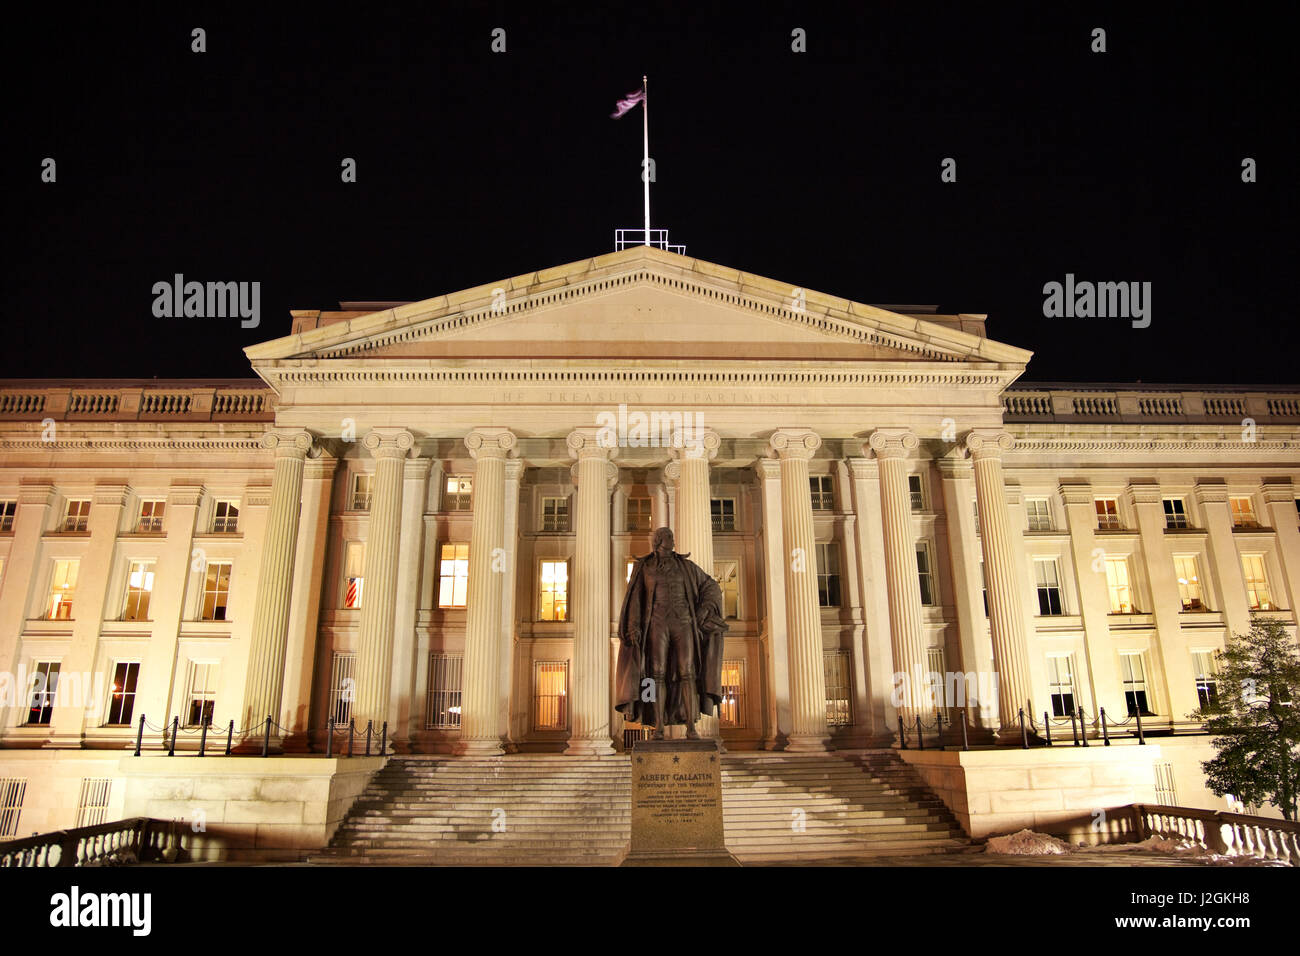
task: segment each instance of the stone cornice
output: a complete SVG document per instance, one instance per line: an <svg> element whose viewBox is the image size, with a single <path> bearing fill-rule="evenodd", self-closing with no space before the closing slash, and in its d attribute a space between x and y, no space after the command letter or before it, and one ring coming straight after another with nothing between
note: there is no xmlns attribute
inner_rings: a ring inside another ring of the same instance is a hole
<svg viewBox="0 0 1300 956"><path fill-rule="evenodd" d="M52 481L45 479L20 479L20 483L17 500L20 505L49 505L56 488Z"/></svg>
<svg viewBox="0 0 1300 956"><path fill-rule="evenodd" d="M1285 477L1265 477L1261 483L1262 495L1267 503L1283 503L1295 501L1296 489L1292 479Z"/></svg>
<svg viewBox="0 0 1300 956"><path fill-rule="evenodd" d="M778 480L780 476L780 466L779 461L771 458L760 458L755 461L753 466L760 481L769 480Z"/></svg>
<svg viewBox="0 0 1300 956"><path fill-rule="evenodd" d="M876 480L879 476L879 469L878 462L873 458L851 457L845 460L852 480Z"/></svg>
<svg viewBox="0 0 1300 956"><path fill-rule="evenodd" d="M272 486L259 484L247 486L241 503L247 508L252 507L269 507L272 501Z"/></svg>
<svg viewBox="0 0 1300 956"><path fill-rule="evenodd" d="M1198 504L1202 505L1214 503L1219 504L1226 504L1228 497L1228 490L1226 482L1221 478L1199 478L1193 490L1195 498Z"/></svg>
<svg viewBox="0 0 1300 956"><path fill-rule="evenodd" d="M1261 440L1252 442L1231 441L1219 439L1191 440L1164 439L1155 437L1100 435L1095 437L1083 436L1043 437L1039 436L1017 437L1013 453L1033 456L1045 452L1139 453L1146 452L1175 452L1194 453L1199 456L1211 451L1227 451L1247 453L1263 451L1300 451L1300 439Z"/></svg>
<svg viewBox="0 0 1300 956"><path fill-rule="evenodd" d="M1085 480L1069 480L1060 482L1059 491L1062 500L1065 505L1092 505L1094 496L1093 495L1091 483Z"/></svg>
<svg viewBox="0 0 1300 956"><path fill-rule="evenodd" d="M168 508L183 506L196 506L201 502L205 489L201 481L190 479L177 479L172 481L166 500Z"/></svg>
<svg viewBox="0 0 1300 956"><path fill-rule="evenodd" d="M812 458L822 443L821 437L811 429L797 428L777 429L769 439L769 444L776 456L781 459L798 459L806 461Z"/></svg>
<svg viewBox="0 0 1300 956"><path fill-rule="evenodd" d="M1160 504L1162 500L1162 492L1161 487L1157 481L1149 479L1132 479L1128 486L1127 491L1131 504L1135 506L1142 504Z"/></svg>

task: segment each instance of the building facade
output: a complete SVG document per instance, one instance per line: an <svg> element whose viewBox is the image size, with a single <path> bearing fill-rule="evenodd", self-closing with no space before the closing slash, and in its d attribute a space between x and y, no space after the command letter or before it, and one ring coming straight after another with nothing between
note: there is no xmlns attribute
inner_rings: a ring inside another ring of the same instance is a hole
<svg viewBox="0 0 1300 956"><path fill-rule="evenodd" d="M722 712L707 727L732 749L813 750L893 746L919 723L927 736L962 726L973 744L1070 733L1075 727L1127 737L1141 724L1167 748L1161 787L1183 805L1224 808L1205 788L1197 764L1210 750L1189 714L1217 693L1212 653L1259 615L1293 624L1300 585L1300 393L1212 387L1015 386L1032 353L986 337L984 316L862 305L653 248L639 247L418 303L345 303L339 312L294 312L292 334L245 350L259 379L240 382L0 382L0 761L0 797L13 833L92 820L114 813L113 777L95 758L133 747L195 749L207 724L210 747L262 745L289 753L325 750L329 728L370 727L398 752L612 754L635 733L613 709L614 632L631 560L648 552L653 528L674 527L678 546L722 583L728 614ZM48 756L35 780L31 749Z"/></svg>

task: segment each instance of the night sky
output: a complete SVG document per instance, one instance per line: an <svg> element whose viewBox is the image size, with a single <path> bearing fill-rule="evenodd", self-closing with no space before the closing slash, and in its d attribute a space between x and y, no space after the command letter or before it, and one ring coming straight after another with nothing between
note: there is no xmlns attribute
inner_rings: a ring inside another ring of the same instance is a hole
<svg viewBox="0 0 1300 956"><path fill-rule="evenodd" d="M4 304L9 315L0 378L243 378L251 374L241 348L289 332L289 308L334 309L340 300L416 300L612 251L614 228L641 226L641 113L611 121L615 101L649 75L654 220L693 256L866 303L937 303L943 310L988 313L991 337L1035 351L1025 381L1294 384L1295 193L1294 41L1282 25L1247 5L1061 4L983 9L987 5L658 5L450 3L376 15L364 4L324 4L266 11L250 5L113 5L92 13L38 4L7 10L3 44L6 79ZM151 286L178 273L200 281L261 281L261 327L242 330L237 319L155 319ZM1138 330L1125 319L1043 318L1043 284L1070 273L1083 280L1152 282L1152 326ZM342 158L357 159L358 182L340 182ZM1107 29L1107 53L1090 52L1092 28ZM1258 183L1241 182L1242 158L1258 161ZM207 53L190 52L192 28L207 30ZM943 158L957 159L957 183L940 182ZM57 160L57 183L41 183L43 158ZM492 28L505 28L507 53L490 51ZM793 28L806 30L807 53L790 52Z"/></svg>

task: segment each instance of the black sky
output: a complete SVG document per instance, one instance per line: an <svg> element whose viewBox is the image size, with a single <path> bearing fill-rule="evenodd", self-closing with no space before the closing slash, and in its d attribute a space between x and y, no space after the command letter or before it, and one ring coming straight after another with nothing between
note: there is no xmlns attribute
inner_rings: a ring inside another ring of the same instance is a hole
<svg viewBox="0 0 1300 956"><path fill-rule="evenodd" d="M450 4L378 14L348 3L264 10L252 5L117 5L95 12L43 6L11 11L3 45L9 111L3 156L8 235L4 290L8 321L0 377L248 377L242 347L287 333L290 308L334 308L340 300L419 299L611 251L614 228L641 224L639 114L612 122L613 102L650 74L654 220L697 257L863 302L937 304L949 311L988 312L991 337L1035 351L1026 380L1293 384L1296 187L1293 42L1283 24L1244 5L821 5ZM262 282L262 327L245 331L234 319L154 319L151 286L180 272L190 279ZM1141 330L1122 319L1044 319L1042 286L1069 274L1097 281L1151 281L1153 324ZM1241 183L1242 157L1258 160L1259 183ZM358 183L340 182L341 158L357 159ZM1091 29L1106 28L1108 53L1090 53ZM193 27L206 28L208 53L189 52ZM958 183L940 182L942 158L958 160ZM57 160L58 183L39 181L44 157ZM506 29L507 53L490 52L492 28ZM808 53L790 52L793 28L806 30Z"/></svg>

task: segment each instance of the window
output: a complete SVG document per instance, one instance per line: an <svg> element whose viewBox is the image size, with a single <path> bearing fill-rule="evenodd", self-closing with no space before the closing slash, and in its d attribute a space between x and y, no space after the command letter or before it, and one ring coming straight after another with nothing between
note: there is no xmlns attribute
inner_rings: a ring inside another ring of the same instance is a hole
<svg viewBox="0 0 1300 956"><path fill-rule="evenodd" d="M1121 530L1118 508L1118 502L1116 498L1096 498L1094 503L1097 517L1099 530Z"/></svg>
<svg viewBox="0 0 1300 956"><path fill-rule="evenodd" d="M1265 570L1264 556L1260 554L1241 555L1249 606L1251 610L1275 610Z"/></svg>
<svg viewBox="0 0 1300 956"><path fill-rule="evenodd" d="M1133 603L1133 592L1129 571L1128 557L1112 558L1107 557L1105 561L1107 580L1110 598L1110 614L1130 614L1139 613Z"/></svg>
<svg viewBox="0 0 1300 956"><path fill-rule="evenodd" d="M568 661L536 661L534 665L534 730L567 730L567 693Z"/></svg>
<svg viewBox="0 0 1300 956"><path fill-rule="evenodd" d="M106 725L112 726L121 725L128 725L132 722L133 710L136 696L140 663L136 662L116 662Z"/></svg>
<svg viewBox="0 0 1300 956"><path fill-rule="evenodd" d="M215 662L199 662L191 661L187 695L186 714L186 727L198 727L211 724L214 716L217 670L219 665Z"/></svg>
<svg viewBox="0 0 1300 956"><path fill-rule="evenodd" d="M155 564L154 560L133 560L128 563L125 601L122 616L123 621L149 621L150 600L154 584Z"/></svg>
<svg viewBox="0 0 1300 956"><path fill-rule="evenodd" d="M978 502L978 498L972 498L972 513L976 535L980 535L980 518Z"/></svg>
<svg viewBox="0 0 1300 956"><path fill-rule="evenodd" d="M1189 527L1183 498L1163 498L1163 507L1166 525L1166 529L1184 529Z"/></svg>
<svg viewBox="0 0 1300 956"><path fill-rule="evenodd" d="M461 725L461 702L463 657L434 652L430 655L426 720L426 729L458 729Z"/></svg>
<svg viewBox="0 0 1300 956"><path fill-rule="evenodd" d="M714 563L714 578L718 583L722 592L722 605L724 619L738 619L738 561L719 561Z"/></svg>
<svg viewBox="0 0 1300 956"><path fill-rule="evenodd" d="M936 602L930 545L925 540L916 544L916 556L921 605L926 606L934 606Z"/></svg>
<svg viewBox="0 0 1300 956"><path fill-rule="evenodd" d="M843 648L824 652L823 656L825 676L827 726L848 726L852 724L851 697L850 652Z"/></svg>
<svg viewBox="0 0 1300 956"><path fill-rule="evenodd" d="M165 500L142 500L140 506L140 511L137 523L137 533L159 533L163 531L163 521L166 505Z"/></svg>
<svg viewBox="0 0 1300 956"><path fill-rule="evenodd" d="M626 513L626 531L650 531L652 522L651 499L647 497L639 497L637 498L628 498Z"/></svg>
<svg viewBox="0 0 1300 956"><path fill-rule="evenodd" d="M1033 531L1048 531L1053 530L1049 498L1026 498L1026 509L1028 517L1028 530Z"/></svg>
<svg viewBox="0 0 1300 956"><path fill-rule="evenodd" d="M545 532L557 532L566 533L570 531L569 518L569 501L567 497L542 497L542 518L540 531Z"/></svg>
<svg viewBox="0 0 1300 956"><path fill-rule="evenodd" d="M83 778L78 805L77 828L95 826L106 822L111 786L111 778Z"/></svg>
<svg viewBox="0 0 1300 956"><path fill-rule="evenodd" d="M827 475L809 477L812 507L816 511L827 511L833 509L833 501L832 478Z"/></svg>
<svg viewBox="0 0 1300 956"><path fill-rule="evenodd" d="M212 533L233 533L238 530L239 504L238 500L219 500L215 503L212 527Z"/></svg>
<svg viewBox="0 0 1300 956"><path fill-rule="evenodd" d="M444 511L469 511L472 507L472 499L473 481L472 476L449 476L446 481L444 501Z"/></svg>
<svg viewBox="0 0 1300 956"><path fill-rule="evenodd" d="M741 728L745 727L745 660L723 660L721 674L722 701L719 706L719 724L724 727Z"/></svg>
<svg viewBox="0 0 1300 956"><path fill-rule="evenodd" d="M911 512L920 512L925 510L925 500L923 490L923 483L921 475L908 475L908 484L910 507Z"/></svg>
<svg viewBox="0 0 1300 956"><path fill-rule="evenodd" d="M19 823L25 792L26 780L22 778L0 778L0 839L16 837L18 833Z"/></svg>
<svg viewBox="0 0 1300 956"><path fill-rule="evenodd" d="M1218 691L1217 670L1214 658L1214 651L1192 651L1197 693L1200 709L1215 709L1218 705Z"/></svg>
<svg viewBox="0 0 1300 956"><path fill-rule="evenodd" d="M540 586L539 619L543 621L567 621L568 562L563 560L557 561L542 561L540 569Z"/></svg>
<svg viewBox="0 0 1300 956"><path fill-rule="evenodd" d="M371 507L373 482L373 474L360 473L353 476L352 489L350 508L355 511L369 511Z"/></svg>
<svg viewBox="0 0 1300 956"><path fill-rule="evenodd" d="M51 620L72 620L73 604L79 571L79 559L58 559L53 562L53 570L48 601L46 609L46 619Z"/></svg>
<svg viewBox="0 0 1300 956"><path fill-rule="evenodd" d="M69 499L67 503L62 530L66 532L85 532L88 527L88 520L91 503L89 499Z"/></svg>
<svg viewBox="0 0 1300 956"><path fill-rule="evenodd" d="M352 715L352 706L355 695L355 654L335 652L332 660L330 686L329 712L336 727L348 725Z"/></svg>
<svg viewBox="0 0 1300 956"><path fill-rule="evenodd" d="M736 530L736 500L731 498L712 498L710 502L712 522L712 531L717 532L728 532Z"/></svg>
<svg viewBox="0 0 1300 956"><path fill-rule="evenodd" d="M947 673L945 649L941 647L926 647L926 654L928 670L926 684L930 702L937 710L950 706L956 706L955 701L947 701Z"/></svg>
<svg viewBox="0 0 1300 956"><path fill-rule="evenodd" d="M1068 655L1052 655L1047 657L1047 672L1053 717L1068 717L1076 712L1072 657Z"/></svg>
<svg viewBox="0 0 1300 956"><path fill-rule="evenodd" d="M1252 498L1248 496L1233 496L1229 498L1233 528L1259 528L1259 523L1255 515Z"/></svg>
<svg viewBox="0 0 1300 956"><path fill-rule="evenodd" d="M1172 762L1165 761L1154 763L1156 804L1166 806L1177 806L1178 802Z"/></svg>
<svg viewBox="0 0 1300 956"><path fill-rule="evenodd" d="M347 541L345 545L343 591L343 608L348 609L358 609L362 607L364 576L365 543L358 541Z"/></svg>
<svg viewBox="0 0 1300 956"><path fill-rule="evenodd" d="M816 553L819 607L839 607L841 603L839 557L838 542L816 542Z"/></svg>
<svg viewBox="0 0 1300 956"><path fill-rule="evenodd" d="M1155 716L1150 709L1143 656L1140 652L1121 654L1121 674L1128 716L1134 716L1140 712L1141 716Z"/></svg>
<svg viewBox="0 0 1300 956"><path fill-rule="evenodd" d="M1035 558L1034 562L1037 596L1040 616L1053 616L1063 614L1063 607L1057 560L1053 558Z"/></svg>
<svg viewBox="0 0 1300 956"><path fill-rule="evenodd" d="M987 578L985 569L985 565L982 559L980 560L981 582L981 591L984 614L986 618L989 616L989 608L987 584Z"/></svg>
<svg viewBox="0 0 1300 956"><path fill-rule="evenodd" d="M442 544L439 566L439 607L444 608L465 607L467 594L469 545L465 543L446 543Z"/></svg>
<svg viewBox="0 0 1300 956"><path fill-rule="evenodd" d="M26 725L49 725L56 695L61 663L54 661L37 661L33 663L31 681L33 690Z"/></svg>
<svg viewBox="0 0 1300 956"><path fill-rule="evenodd" d="M1182 611L1205 611L1199 574L1198 559L1196 555L1174 555L1174 563Z"/></svg>
<svg viewBox="0 0 1300 956"><path fill-rule="evenodd" d="M230 581L233 564L229 561L208 562L205 568L199 619L209 621L226 621L227 617Z"/></svg>
<svg viewBox="0 0 1300 956"><path fill-rule="evenodd" d="M17 503L15 500L0 500L0 533L12 533Z"/></svg>

